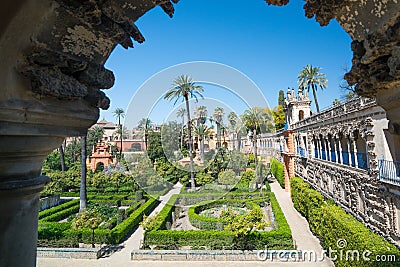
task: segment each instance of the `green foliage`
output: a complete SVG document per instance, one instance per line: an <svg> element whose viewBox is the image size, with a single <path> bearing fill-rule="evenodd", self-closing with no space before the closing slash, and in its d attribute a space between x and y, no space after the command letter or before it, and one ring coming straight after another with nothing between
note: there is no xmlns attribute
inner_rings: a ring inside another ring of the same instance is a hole
<svg viewBox="0 0 400 267"><path fill-rule="evenodd" d="M60 205L44 210L38 213L40 214L38 216L39 220L59 212L77 205L79 205L80 200L78 199L74 199Z"/></svg>
<svg viewBox="0 0 400 267"><path fill-rule="evenodd" d="M252 170L248 170L246 171L242 174L241 179L240 181L248 184L251 182L255 179L255 172Z"/></svg>
<svg viewBox="0 0 400 267"><path fill-rule="evenodd" d="M211 176L211 174L204 172L200 172L196 173L196 184L199 185L203 185L213 183L215 179Z"/></svg>
<svg viewBox="0 0 400 267"><path fill-rule="evenodd" d="M56 222L65 219L71 215L72 215L78 212L79 210L79 199L78 202L72 206L71 206L68 208L60 210L51 214L49 214L46 216L42 216L42 218L40 220L44 222Z"/></svg>
<svg viewBox="0 0 400 267"><path fill-rule="evenodd" d="M295 208L307 219L309 219L311 212L321 206L324 202L324 198L318 191L311 189L310 185L302 180L303 179L294 176L291 180L292 198Z"/></svg>
<svg viewBox="0 0 400 267"><path fill-rule="evenodd" d="M283 106L279 105L273 109L273 116L275 127L276 130L280 130L280 129L284 128L284 127L286 123L285 113L283 109Z"/></svg>
<svg viewBox="0 0 400 267"><path fill-rule="evenodd" d="M102 221L101 215L99 211L98 211L96 207L91 208L93 209L87 209L78 214L72 221L71 226L71 228L77 230L86 229L90 229L94 230L95 229L99 226Z"/></svg>
<svg viewBox="0 0 400 267"><path fill-rule="evenodd" d="M285 188L284 173L284 165L277 160L273 158L272 157L270 161L271 165L271 171L272 175L276 178L278 182L281 186L283 188Z"/></svg>
<svg viewBox="0 0 400 267"><path fill-rule="evenodd" d="M360 260L355 260L337 257L335 261L335 266L342 267L363 266L361 267L384 266L399 266L400 253L399 249L387 241L382 237L372 232L362 223L358 221L352 216L348 214L341 208L330 201L325 201L322 195L311 188L306 182L299 178L291 178L292 196L295 208L307 218L309 222L311 230L322 239L322 242L325 249L330 248L334 250L353 251L357 250L360 254ZM395 255L398 260L394 262L380 262L374 261L377 255ZM337 244L339 239L345 239L347 244L345 248L338 248ZM368 250L372 253L368 256L369 260L363 260L362 253Z"/></svg>
<svg viewBox="0 0 400 267"><path fill-rule="evenodd" d="M230 249L241 248L236 246L238 244L234 233L231 231L219 230L192 230L188 231L162 230L161 227L145 233L144 246L155 245L159 248L172 249L178 249L183 246L189 246L193 248L204 247L212 249ZM290 229L276 199L272 193L270 194L271 205L275 215L277 225L277 229L268 232L260 231L253 231L252 234L243 240L248 248L263 249L267 245L269 249L293 249L293 243ZM157 217L159 221L165 222L166 216L172 214L171 205L166 205ZM235 193L230 195L233 197L242 196L243 198L246 196L254 196L254 193ZM191 194L184 194L187 195L196 195L193 193ZM180 197L182 200L182 195Z"/></svg>
<svg viewBox="0 0 400 267"><path fill-rule="evenodd" d="M278 103L278 105L283 107L284 106L285 96L284 92L283 90L279 90Z"/></svg>
<svg viewBox="0 0 400 267"><path fill-rule="evenodd" d="M143 219L141 223L140 221L140 224L142 227L144 231L149 231L154 230L157 225L158 225L157 218L158 213L155 214L151 216L149 216L143 215Z"/></svg>
<svg viewBox="0 0 400 267"><path fill-rule="evenodd" d="M238 179L234 171L230 170L225 170L227 171L221 172L219 173L218 178L218 183L224 185L233 185L237 183L238 181Z"/></svg>

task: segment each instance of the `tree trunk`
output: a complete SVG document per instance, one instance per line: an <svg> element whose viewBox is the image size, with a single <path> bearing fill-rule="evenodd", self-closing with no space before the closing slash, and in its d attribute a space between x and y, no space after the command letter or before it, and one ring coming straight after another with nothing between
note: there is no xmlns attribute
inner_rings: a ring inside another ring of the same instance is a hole
<svg viewBox="0 0 400 267"><path fill-rule="evenodd" d="M258 160L257 157L257 132L256 127L253 131L253 135L254 149L255 163L256 169L257 167Z"/></svg>
<svg viewBox="0 0 400 267"><path fill-rule="evenodd" d="M181 150L183 149L183 145L184 131L184 116L182 116L182 120L181 135L181 144L180 148Z"/></svg>
<svg viewBox="0 0 400 267"><path fill-rule="evenodd" d="M81 174L80 193L80 207L79 211L81 212L85 210L87 206L86 184L86 173L87 169L86 162L86 135L84 135L83 137L82 135L81 146Z"/></svg>
<svg viewBox="0 0 400 267"><path fill-rule="evenodd" d="M217 148L220 148L221 147L220 140L220 123L218 122L216 122L217 126Z"/></svg>
<svg viewBox="0 0 400 267"><path fill-rule="evenodd" d="M94 229L92 229L92 248L95 248L94 240L95 242L94 237Z"/></svg>
<svg viewBox="0 0 400 267"><path fill-rule="evenodd" d="M200 140L201 144L201 163L204 163L204 137Z"/></svg>
<svg viewBox="0 0 400 267"><path fill-rule="evenodd" d="M122 152L123 148L122 145L123 147L122 135L123 131L122 133L122 126L120 122L120 115L118 118L118 124L120 128L120 152L119 159L121 162L122 158Z"/></svg>
<svg viewBox="0 0 400 267"><path fill-rule="evenodd" d="M190 117L189 100L187 95L184 96L186 105L187 115L188 123L187 121L188 131L188 135L189 151L190 165L191 189L194 190L195 190L195 181L194 174L193 157L193 153L192 148L193 146L191 134L191 121Z"/></svg>
<svg viewBox="0 0 400 267"><path fill-rule="evenodd" d="M60 154L61 166L61 170L63 173L66 169L65 161L65 157L64 153L63 144L61 144L59 148Z"/></svg>
<svg viewBox="0 0 400 267"><path fill-rule="evenodd" d="M316 91L315 86L315 85L312 86L313 94L313 95L315 102L317 113L321 112L320 111L319 106L317 99Z"/></svg>

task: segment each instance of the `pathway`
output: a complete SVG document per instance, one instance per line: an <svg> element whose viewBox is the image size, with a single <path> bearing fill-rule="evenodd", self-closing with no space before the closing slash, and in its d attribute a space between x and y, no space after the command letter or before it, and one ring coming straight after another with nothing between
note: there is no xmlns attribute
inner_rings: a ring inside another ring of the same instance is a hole
<svg viewBox="0 0 400 267"><path fill-rule="evenodd" d="M319 258L321 256L323 249L318 239L314 236L309 228L309 225L306 219L302 216L299 213L294 207L289 193L282 189L278 182L276 181L270 184L272 193L273 191L292 231L292 235L298 250L303 250L314 251ZM330 259L324 259L321 263L320 261L318 266L334 266Z"/></svg>
<svg viewBox="0 0 400 267"><path fill-rule="evenodd" d="M204 267L202 266L219 267L222 265L236 267L258 267L269 266L284 267L288 266L299 267L322 267L333 266L333 262L326 260L319 262L270 262L272 261L241 262L233 261L235 262L205 261L194 261L189 263L185 261L130 261L130 252L140 247L143 236L143 229L139 226L136 230L123 244L124 248L107 258L102 258L97 260L77 259L65 259L43 258L37 258L37 267L108 267L112 266L119 267L154 267L158 266L173 267L185 267L189 265L192 267ZM271 184L271 189L275 194L278 201L287 219L292 231L293 237L297 245L299 250L313 250L320 255L322 248L317 238L315 238L309 229L307 222L294 208L289 195L280 188L279 184L275 182ZM168 201L171 196L180 192L181 186L177 184L165 195L160 198L161 202L152 213L152 215L160 211Z"/></svg>

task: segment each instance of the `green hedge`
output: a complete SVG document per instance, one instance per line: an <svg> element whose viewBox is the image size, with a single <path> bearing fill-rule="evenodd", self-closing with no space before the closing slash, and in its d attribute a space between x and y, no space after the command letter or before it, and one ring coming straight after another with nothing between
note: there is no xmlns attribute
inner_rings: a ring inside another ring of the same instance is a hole
<svg viewBox="0 0 400 267"><path fill-rule="evenodd" d="M305 182L299 178L294 178L291 180L292 190L292 198L295 206L302 214L306 214L312 231L321 238L325 249L342 250L344 254L348 251L353 251L357 250L360 254L360 261L354 260L350 257L347 261L345 257L340 258L338 253L336 255L335 265L339 267L344 267L359 266L363 267L382 266L400 266L400 252L397 248L382 237L372 232L362 223L358 221L351 215L346 213L343 209L329 201L323 201L323 197ZM375 261L377 255L395 255L398 262L379 262ZM347 244L344 248L338 248L337 244L339 239L345 239ZM370 261L363 260L362 253L367 250L372 251L369 256Z"/></svg>
<svg viewBox="0 0 400 267"><path fill-rule="evenodd" d="M66 218L78 212L80 207L78 202L77 204L69 208L58 212L51 215L45 217L40 220L40 221L47 222L57 222Z"/></svg>
<svg viewBox="0 0 400 267"><path fill-rule="evenodd" d="M166 228L166 223L172 221L172 213L175 209L175 205L178 199L179 195L175 194L177 195L172 195L169 200L157 216L155 225L154 230L165 230Z"/></svg>
<svg viewBox="0 0 400 267"><path fill-rule="evenodd" d="M277 160L273 158L272 157L270 161L271 167L271 172L283 189L284 187L285 189L284 172L284 165Z"/></svg>
<svg viewBox="0 0 400 267"><path fill-rule="evenodd" d="M192 206L189 208L188 213L189 221L193 226L202 230L223 230L226 223L226 221L221 220L217 218L211 218L205 217L199 214L204 210L212 208L217 207L223 204L229 204L230 206L241 207L247 207L250 209L257 205L246 200L224 199L219 200L205 201Z"/></svg>
<svg viewBox="0 0 400 267"><path fill-rule="evenodd" d="M127 209L128 217L123 221L112 229L99 228L95 230L95 243L112 244L119 244L142 220L144 214L148 215L160 202L156 199L150 198L147 202L140 206L141 202L137 202L134 206ZM76 206L74 206L66 210L56 213L46 217L42 220L39 221L38 236L42 243L57 239L63 240L61 243L65 242L75 244L79 242L88 243L88 244L92 242L92 234L91 230L75 230L70 228L71 223L66 223L50 222L50 219L55 221L55 217L60 216ZM76 212L79 212L79 203L76 207Z"/></svg>
<svg viewBox="0 0 400 267"><path fill-rule="evenodd" d="M179 203L182 205L193 205L203 201L221 199L248 199L262 196L262 194L259 190L254 192L233 192L225 193L227 192L217 193L184 193L179 195Z"/></svg>
<svg viewBox="0 0 400 267"><path fill-rule="evenodd" d="M234 249L235 237L233 232L229 231L205 230L191 230L187 231L167 230L160 230L156 229L151 231L145 232L144 242L144 246L156 245L160 248L171 249L178 249L183 246L200 247L206 247L212 249ZM264 249L266 245L270 249L294 249L290 228L285 218L273 193L270 193L270 202L275 215L277 225L277 229L266 232L261 232L255 231L244 240L255 249ZM170 213L164 210L171 209L167 206L165 206L159 215L160 217Z"/></svg>
<svg viewBox="0 0 400 267"><path fill-rule="evenodd" d="M296 177L292 177L291 182L292 200L295 208L307 219L309 218L311 212L315 209L321 206L324 202L324 198L322 194L315 190L311 189L310 185L302 180L303 179Z"/></svg>
<svg viewBox="0 0 400 267"><path fill-rule="evenodd" d="M79 199L75 199L70 201L69 201L57 206L41 211L38 216L39 220L64 210L76 205L79 204L80 200Z"/></svg>

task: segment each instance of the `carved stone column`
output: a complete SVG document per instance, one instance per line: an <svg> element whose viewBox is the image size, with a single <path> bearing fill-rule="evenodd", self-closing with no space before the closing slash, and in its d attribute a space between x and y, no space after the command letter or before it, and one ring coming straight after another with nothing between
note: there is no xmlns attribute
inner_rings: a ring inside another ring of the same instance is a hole
<svg viewBox="0 0 400 267"><path fill-rule="evenodd" d="M358 154L357 148L356 141L354 137L351 140L351 141L353 145L354 163L355 167L358 168L358 163L357 152Z"/></svg>
<svg viewBox="0 0 400 267"><path fill-rule="evenodd" d="M350 137L349 135L346 139L347 144L348 160L349 166L352 166L352 161L351 152L352 154L351 143Z"/></svg>

